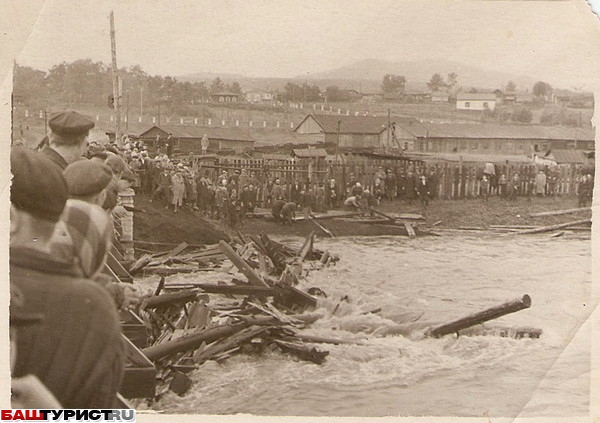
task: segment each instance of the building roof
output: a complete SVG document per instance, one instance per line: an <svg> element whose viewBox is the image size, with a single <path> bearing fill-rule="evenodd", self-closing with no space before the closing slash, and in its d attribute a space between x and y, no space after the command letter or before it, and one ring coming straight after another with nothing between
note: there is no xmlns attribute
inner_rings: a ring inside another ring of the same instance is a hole
<svg viewBox="0 0 600 423"><path fill-rule="evenodd" d="M576 150L564 150L556 149L548 153L544 158L552 159L558 164L565 164L567 163L572 164L586 164L587 162L586 156L584 152Z"/></svg>
<svg viewBox="0 0 600 423"><path fill-rule="evenodd" d="M327 153L325 149L321 148L309 148L305 149L293 149L293 154L298 157L301 158L322 158L327 156Z"/></svg>
<svg viewBox="0 0 600 423"><path fill-rule="evenodd" d="M308 119L312 117L322 129L324 133L328 134L337 133L338 125L338 121L340 121L340 134L378 134L387 128L387 117L357 116L334 115L316 114L309 114L295 127L294 132Z"/></svg>
<svg viewBox="0 0 600 423"><path fill-rule="evenodd" d="M457 100L470 100L493 101L497 100L496 94L492 93L458 93L457 96Z"/></svg>
<svg viewBox="0 0 600 423"><path fill-rule="evenodd" d="M571 128L555 126L527 125L498 125L476 124L454 124L432 123L420 123L425 132L414 136L434 138L497 139L528 139L551 140L570 140L593 141L595 138L595 132L593 128Z"/></svg>
<svg viewBox="0 0 600 423"><path fill-rule="evenodd" d="M224 92L219 92L210 94L210 96L241 96L242 94L232 92L222 91Z"/></svg>
<svg viewBox="0 0 600 423"><path fill-rule="evenodd" d="M507 161L513 163L532 163L532 158L522 155L496 154L481 154L457 153L438 153L416 152L411 152L411 155L421 160L428 162L435 162L468 163L472 162L479 163L488 162L498 164L505 164Z"/></svg>
<svg viewBox="0 0 600 423"><path fill-rule="evenodd" d="M242 130L233 128L210 127L183 125L160 125L162 126L153 125L140 134L141 137L152 129L157 128L167 133L171 133L174 138L188 138L201 139L205 133L209 139L216 139L249 142L253 142L255 141Z"/></svg>

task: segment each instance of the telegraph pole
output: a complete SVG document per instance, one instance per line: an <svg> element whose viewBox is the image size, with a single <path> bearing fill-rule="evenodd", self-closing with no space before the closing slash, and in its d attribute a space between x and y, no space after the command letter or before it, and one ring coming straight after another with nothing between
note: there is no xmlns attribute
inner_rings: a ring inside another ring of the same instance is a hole
<svg viewBox="0 0 600 423"><path fill-rule="evenodd" d="M388 109L387 118L387 146L388 147L384 146L384 152L386 153L388 152L388 148L391 144L390 129L390 117L391 112L389 107Z"/></svg>
<svg viewBox="0 0 600 423"><path fill-rule="evenodd" d="M122 147L120 122L121 118L121 94L117 63L116 50L116 44L114 20L114 14L112 10L110 13L110 30L111 44L112 66L113 97L114 99L113 104L115 115L115 140L118 146Z"/></svg>
<svg viewBox="0 0 600 423"><path fill-rule="evenodd" d="M342 122L343 121L339 120L337 122L337 134L336 153L336 164L338 161L339 153L340 135L340 127Z"/></svg>

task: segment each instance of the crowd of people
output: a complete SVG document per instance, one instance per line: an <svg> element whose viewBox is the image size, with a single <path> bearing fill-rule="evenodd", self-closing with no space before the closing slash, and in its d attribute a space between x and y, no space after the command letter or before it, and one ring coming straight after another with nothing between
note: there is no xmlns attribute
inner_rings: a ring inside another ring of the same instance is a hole
<svg viewBox="0 0 600 423"><path fill-rule="evenodd" d="M11 293L10 318L12 407L25 409L56 408L87 409L94 408L118 408L117 394L122 379L126 353L119 322L119 311L140 301L142 295L130 284L119 283L104 272L106 260L116 235L115 224L127 212L118 202L118 193L129 188L136 177L119 154L107 150L97 151L88 148L87 137L95 122L87 117L70 111L54 114L49 120L50 134L35 150L22 145L11 148L11 169L12 175L10 215L10 279Z"/></svg>

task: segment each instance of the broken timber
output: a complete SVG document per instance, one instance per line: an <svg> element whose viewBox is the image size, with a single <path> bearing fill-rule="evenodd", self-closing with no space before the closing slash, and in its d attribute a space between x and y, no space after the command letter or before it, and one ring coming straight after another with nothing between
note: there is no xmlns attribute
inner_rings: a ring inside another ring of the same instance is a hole
<svg viewBox="0 0 600 423"><path fill-rule="evenodd" d="M530 213L529 216L533 218L536 217L552 216L568 214L580 212L589 211L591 210L590 207L584 207L582 208L576 208L560 210L543 212L535 213Z"/></svg>
<svg viewBox="0 0 600 423"><path fill-rule="evenodd" d="M531 299L529 295L525 294L522 298L518 298L508 302L487 309L473 314L449 323L443 324L430 328L427 332L428 335L434 337L439 337L453 333L458 333L458 331L471 327L502 316L522 310L531 306Z"/></svg>
<svg viewBox="0 0 600 423"><path fill-rule="evenodd" d="M257 272L240 257L225 241L221 240L219 243L219 246L224 253L231 262L247 277L250 284L257 286L264 286L268 287L268 285Z"/></svg>

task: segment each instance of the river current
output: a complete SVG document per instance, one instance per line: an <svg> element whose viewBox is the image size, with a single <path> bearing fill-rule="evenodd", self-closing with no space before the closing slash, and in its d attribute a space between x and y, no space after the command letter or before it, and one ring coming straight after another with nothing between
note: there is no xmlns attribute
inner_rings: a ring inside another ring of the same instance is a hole
<svg viewBox="0 0 600 423"><path fill-rule="evenodd" d="M282 353L272 352L260 356L236 355L220 363L209 361L190 374L195 384L183 398L169 393L151 407L172 414L244 414L286 416L478 416L483 417L588 416L590 405L590 329L592 265L590 240L570 237L474 235L452 233L437 237L410 239L406 237L367 237L319 239L316 246L338 255L340 259L336 266L311 272L298 288L320 287L328 296L320 299L317 311L322 317L309 328L311 334L364 341L361 345L319 345L331 352L322 366L300 361ZM540 339L518 339L489 335L431 338L422 337L424 325L447 322L524 295L531 295L532 307L490 322L488 326L513 328L528 327L542 329ZM170 276L168 282L199 279L197 275ZM363 313L379 308L381 312L374 314Z"/></svg>

